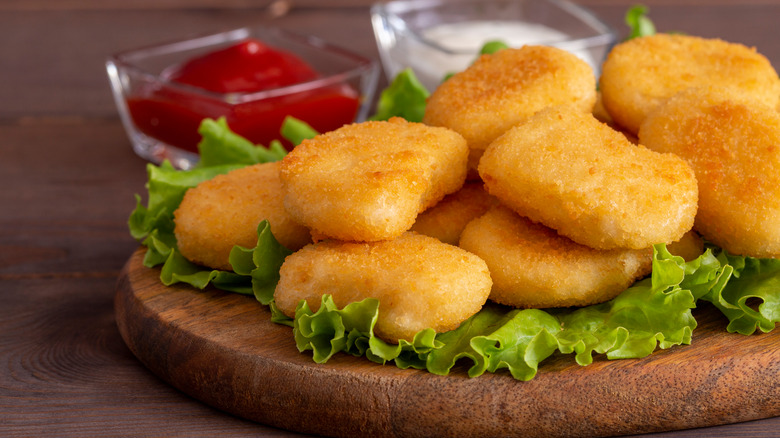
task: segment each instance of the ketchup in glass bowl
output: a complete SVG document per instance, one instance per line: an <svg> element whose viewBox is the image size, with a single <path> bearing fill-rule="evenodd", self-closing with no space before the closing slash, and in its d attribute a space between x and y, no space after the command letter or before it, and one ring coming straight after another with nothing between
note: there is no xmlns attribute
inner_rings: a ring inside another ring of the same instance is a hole
<svg viewBox="0 0 780 438"><path fill-rule="evenodd" d="M203 119L224 117L232 130L256 144L268 145L272 140L283 140L279 133L282 122L289 115L306 122L319 132L330 131L348 123L366 119L378 76L378 67L375 62L310 36L299 35L272 28L243 28L217 34L119 53L109 58L106 65L119 113L136 154L157 164L166 159L178 168L187 169L197 162L198 127Z"/></svg>

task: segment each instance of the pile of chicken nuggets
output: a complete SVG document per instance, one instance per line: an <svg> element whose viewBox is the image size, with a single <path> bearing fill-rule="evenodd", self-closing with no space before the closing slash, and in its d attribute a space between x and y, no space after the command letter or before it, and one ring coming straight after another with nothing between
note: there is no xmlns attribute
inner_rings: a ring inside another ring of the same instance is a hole
<svg viewBox="0 0 780 438"><path fill-rule="evenodd" d="M228 269L227 257L233 245L251 246L257 224L266 218L277 241L294 251L283 263L274 297L278 309L292 318L301 299L316 311L323 294L330 294L339 307L371 297L381 302L374 334L388 341L411 340L419 330L449 331L480 310L487 300L519 308L580 307L609 300L651 271L653 245L666 242L673 253L692 260L703 251L703 238L736 255L780 258L780 78L765 57L744 45L690 36L659 34L619 43L607 56L598 85L590 66L569 52L546 46L526 46L481 56L472 66L446 80L430 96L422 124L397 118L352 124L304 141L278 163L259 164L223 175L189 190L174 217L180 252L191 261L215 268Z"/></svg>

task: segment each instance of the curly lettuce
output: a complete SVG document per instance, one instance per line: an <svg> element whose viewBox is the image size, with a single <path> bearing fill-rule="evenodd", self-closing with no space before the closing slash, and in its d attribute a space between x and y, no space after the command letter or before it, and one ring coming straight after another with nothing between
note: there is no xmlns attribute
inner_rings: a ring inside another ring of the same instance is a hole
<svg viewBox="0 0 780 438"><path fill-rule="evenodd" d="M294 335L297 347L301 352L311 350L315 362L324 363L336 353L343 352L357 356L365 356L371 361L383 364L392 360L401 368L415 367L424 369L424 357L431 351L439 346L435 339L435 332L429 329L418 332L411 342L402 339L398 344L390 344L375 336L373 330L378 318L379 301L371 298L349 304L341 310L335 305L330 295L324 295L317 311L313 313L305 299L297 306L294 321Z"/></svg>
<svg viewBox="0 0 780 438"><path fill-rule="evenodd" d="M707 293L703 295L702 299L711 303L727 317L729 321L727 328L729 332L749 335L759 330L765 333L773 330L780 319L780 259L760 259L732 255L722 252L718 258L722 265L728 268L728 275L732 278L726 278L719 287L713 287Z"/></svg>

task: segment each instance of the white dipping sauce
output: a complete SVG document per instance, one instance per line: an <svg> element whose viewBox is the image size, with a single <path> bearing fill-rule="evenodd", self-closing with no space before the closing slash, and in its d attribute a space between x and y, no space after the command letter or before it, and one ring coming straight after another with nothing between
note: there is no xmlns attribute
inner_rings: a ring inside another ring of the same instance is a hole
<svg viewBox="0 0 780 438"><path fill-rule="evenodd" d="M484 44L491 41L501 41L512 47L520 47L524 45L557 45L570 51L591 65L596 72L597 64L586 48L566 46L566 41L570 40L570 35L541 24L515 21L465 21L467 22L447 23L433 26L422 31L421 37L449 51L449 53L420 41L411 39L406 40L406 65L412 67L420 81L431 91L438 86L446 75L464 70L475 60Z"/></svg>

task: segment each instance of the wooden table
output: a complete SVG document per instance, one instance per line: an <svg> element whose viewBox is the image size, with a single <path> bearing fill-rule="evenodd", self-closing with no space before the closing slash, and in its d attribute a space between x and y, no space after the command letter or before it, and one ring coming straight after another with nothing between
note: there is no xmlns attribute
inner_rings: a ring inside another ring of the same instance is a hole
<svg viewBox="0 0 780 438"><path fill-rule="evenodd" d="M106 56L113 52L187 35L273 21L276 25L315 34L370 56L376 56L366 0L299 0L288 14L271 19L269 1L215 0L120 1L76 0L0 0L0 436L17 436L301 436L229 416L188 397L165 384L141 365L124 345L115 324L113 301L117 273L138 245L128 234L126 220L134 205L133 194L144 192L145 162L133 154L114 107L103 65ZM646 1L659 30L676 30L753 45L780 67L780 41L776 36L780 1L762 0L741 1ZM659 434L654 436L694 437L703 436L778 436L780 417L712 428ZM582 0L622 33L622 15L633 0Z"/></svg>

